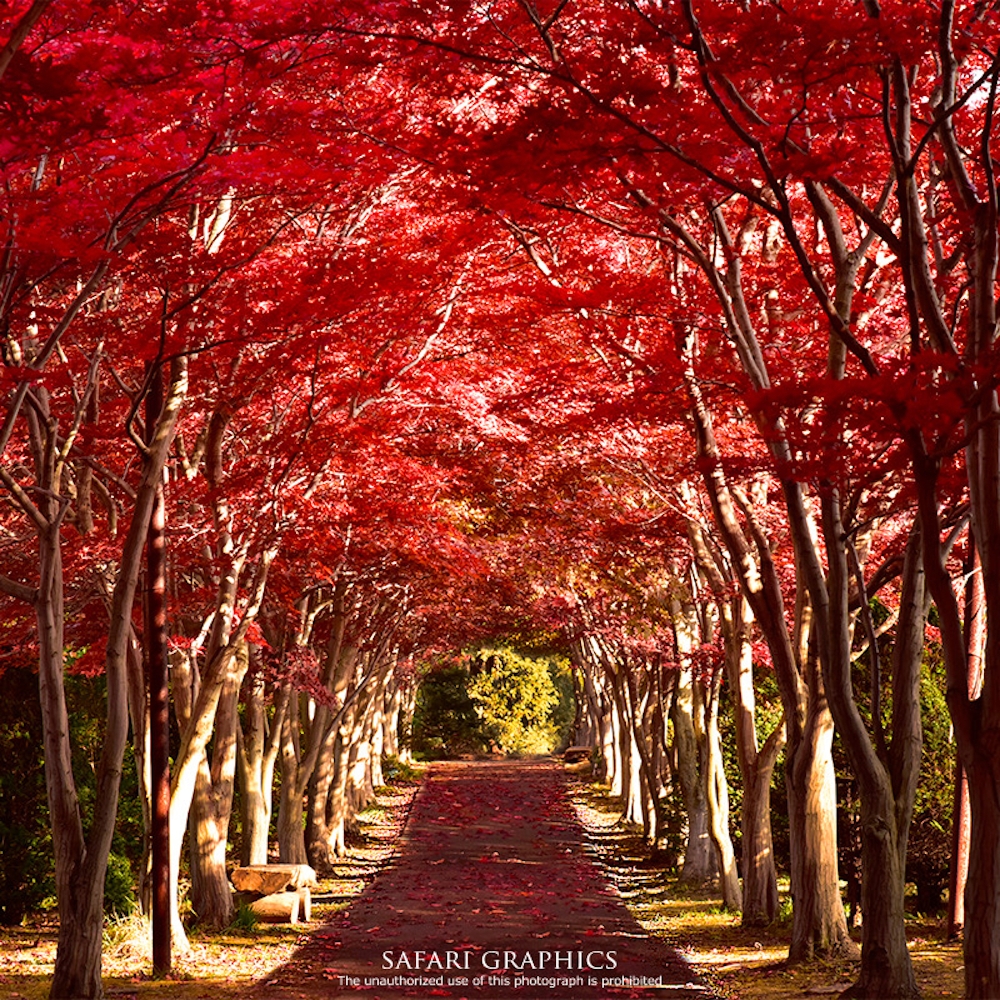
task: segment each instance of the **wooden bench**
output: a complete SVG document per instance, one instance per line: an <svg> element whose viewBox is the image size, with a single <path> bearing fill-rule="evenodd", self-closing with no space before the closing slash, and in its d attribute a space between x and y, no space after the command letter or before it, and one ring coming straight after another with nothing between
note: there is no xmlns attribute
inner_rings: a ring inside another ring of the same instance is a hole
<svg viewBox="0 0 1000 1000"><path fill-rule="evenodd" d="M238 894L262 922L273 923L294 923L311 921L311 887L318 885L315 871L308 865L269 864L239 867L232 871L231 880Z"/></svg>

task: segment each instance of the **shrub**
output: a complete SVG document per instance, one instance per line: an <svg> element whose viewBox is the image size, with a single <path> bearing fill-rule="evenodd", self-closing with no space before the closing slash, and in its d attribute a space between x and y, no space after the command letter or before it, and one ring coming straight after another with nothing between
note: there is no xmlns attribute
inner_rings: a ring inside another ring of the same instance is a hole
<svg viewBox="0 0 1000 1000"><path fill-rule="evenodd" d="M259 923L257 915L248 903L243 902L238 906L233 920L230 926L233 930L245 933L252 933L256 931Z"/></svg>
<svg viewBox="0 0 1000 1000"><path fill-rule="evenodd" d="M412 726L412 745L415 755L431 759L480 752L485 748L485 742L479 717L468 692L469 674L466 666L452 664L435 667L423 679L418 690Z"/></svg>
<svg viewBox="0 0 1000 1000"><path fill-rule="evenodd" d="M121 917L131 914L136 908L136 899L134 889L134 877L128 857L112 852L109 857L105 882L104 905L105 913L112 917Z"/></svg>
<svg viewBox="0 0 1000 1000"><path fill-rule="evenodd" d="M551 677L547 660L524 657L507 648L496 650L482 651L474 661L469 692L482 722L483 730L493 745L505 754L549 754L558 743L558 734L550 716L561 700Z"/></svg>
<svg viewBox="0 0 1000 1000"><path fill-rule="evenodd" d="M398 782L412 782L418 780L420 776L420 772L406 762L401 760L396 755L383 755L382 760L382 770L383 778L387 784Z"/></svg>
<svg viewBox="0 0 1000 1000"><path fill-rule="evenodd" d="M36 674L28 667L6 666L0 672L0 758L4 762L0 774L0 895L0 926L17 924L28 914L41 908L45 900L54 895L53 857L48 818L44 768L42 731Z"/></svg>

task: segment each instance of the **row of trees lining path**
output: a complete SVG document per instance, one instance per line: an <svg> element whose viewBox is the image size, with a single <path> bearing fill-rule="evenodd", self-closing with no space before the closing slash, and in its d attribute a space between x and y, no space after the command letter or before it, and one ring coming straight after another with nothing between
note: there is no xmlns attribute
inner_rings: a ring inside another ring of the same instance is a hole
<svg viewBox="0 0 1000 1000"><path fill-rule="evenodd" d="M547 761L465 761L433 764L410 810L397 857L346 911L317 931L288 964L271 976L258 994L262 998L322 997L341 1000L374 994L384 997L552 998L556 1000L605 1000L610 996L647 1000L667 994L687 1000L708 1000L712 995L678 953L645 933L584 851L582 831L569 806L561 766Z"/></svg>
<svg viewBox="0 0 1000 1000"><path fill-rule="evenodd" d="M140 786L143 836L134 861L147 899L154 820L171 845L156 852L158 899L172 909L166 944L186 948L179 893L184 866L199 922L224 928L234 915L225 864L237 801L245 861L266 859L273 813L281 860L329 865L404 728L418 673L443 656L502 634L557 647L574 661L582 738L599 748L608 780L653 848L663 847L670 794L685 798L688 874L718 875L725 904L764 924L778 913L769 795L780 753L788 820L792 961L855 953L838 886L834 736L850 761L860 819L862 942L856 997L917 996L905 938L904 889L921 762L923 678L948 705L957 757L952 927L963 927L967 995L1000 999L1000 324L996 102L1000 88L1000 22L987 0L629 0L350 0L337 4L237 0L197 3L18 0L4 8L0 36L0 645L2 670L36 671L60 939L52 997L100 998L104 891L126 769ZM724 685L736 708L744 872L732 844L718 711ZM93 680L104 709L81 748L72 674ZM169 663L169 691L160 679L151 713L146 671Z"/></svg>

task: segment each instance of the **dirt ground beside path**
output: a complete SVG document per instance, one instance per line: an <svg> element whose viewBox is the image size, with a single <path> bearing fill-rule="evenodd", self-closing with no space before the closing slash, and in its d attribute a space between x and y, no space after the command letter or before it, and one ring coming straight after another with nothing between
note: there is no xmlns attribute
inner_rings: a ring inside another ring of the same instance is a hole
<svg viewBox="0 0 1000 1000"><path fill-rule="evenodd" d="M550 761L480 761L438 763L431 768L412 808L396 861L380 874L350 908L316 931L298 953L256 991L260 1000L432 997L467 998L471 1000L602 1000L606 998L712 998L709 990L676 952L643 931L582 849L581 831L568 804L561 769Z"/></svg>

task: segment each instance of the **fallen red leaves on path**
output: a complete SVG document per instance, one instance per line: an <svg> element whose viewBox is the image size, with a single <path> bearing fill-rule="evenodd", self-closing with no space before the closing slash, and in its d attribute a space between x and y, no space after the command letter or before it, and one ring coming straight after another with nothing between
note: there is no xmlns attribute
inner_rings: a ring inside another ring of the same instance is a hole
<svg viewBox="0 0 1000 1000"><path fill-rule="evenodd" d="M665 985L673 998L710 998L708 990L674 950L644 932L583 850L581 832L567 800L561 768L548 761L471 761L434 764L415 800L395 862L380 874L351 907L316 934L270 980L262 998L428 997L438 996L479 1000L604 1000L611 997L648 998L662 996Z"/></svg>

